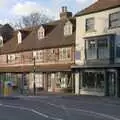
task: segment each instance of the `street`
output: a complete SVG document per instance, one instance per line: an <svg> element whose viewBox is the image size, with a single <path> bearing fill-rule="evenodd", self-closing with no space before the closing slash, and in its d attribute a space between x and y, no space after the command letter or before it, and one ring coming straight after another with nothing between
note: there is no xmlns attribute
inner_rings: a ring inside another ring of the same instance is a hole
<svg viewBox="0 0 120 120"><path fill-rule="evenodd" d="M105 102L96 97L81 97L81 98L76 100L76 99L69 97L63 98L65 97L52 95L51 96L47 95L43 95L45 96L40 96L33 97L35 96L26 97L28 96L24 97L24 96L19 99L9 100L6 99L2 100L1 98L0 103L0 120L24 120L120 120L120 105L112 104Z"/></svg>

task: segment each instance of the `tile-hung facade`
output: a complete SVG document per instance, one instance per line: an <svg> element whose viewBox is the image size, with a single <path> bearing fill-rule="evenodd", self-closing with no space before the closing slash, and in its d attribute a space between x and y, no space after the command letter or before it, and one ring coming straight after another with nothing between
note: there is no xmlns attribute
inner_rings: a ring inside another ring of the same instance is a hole
<svg viewBox="0 0 120 120"><path fill-rule="evenodd" d="M20 30L14 32L13 37L2 45L0 52L0 80L2 81L6 80L13 81L13 82L19 89L20 90L26 89L33 90L33 84L35 81L37 92L38 92L42 90L54 92L61 92L70 90L71 92L73 87L72 80L71 67L74 63L74 59L75 39L75 20L76 19L72 18L72 13L67 11L67 7L63 7L61 12L60 15L60 20L54 21L44 25L42 25L36 28ZM2 40L2 35L0 38L1 42Z"/></svg>
<svg viewBox="0 0 120 120"><path fill-rule="evenodd" d="M76 41L75 66L72 66L73 70L75 74L75 93L78 94L87 94L92 95L107 96L105 95L114 96L120 96L120 0L99 0L87 8L76 14Z"/></svg>

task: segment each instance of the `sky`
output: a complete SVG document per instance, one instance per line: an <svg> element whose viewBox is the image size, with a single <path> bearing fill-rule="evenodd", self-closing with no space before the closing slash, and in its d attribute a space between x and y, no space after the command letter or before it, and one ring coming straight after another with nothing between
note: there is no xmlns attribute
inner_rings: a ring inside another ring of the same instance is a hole
<svg viewBox="0 0 120 120"><path fill-rule="evenodd" d="M9 22L14 22L22 16L26 16L33 12L39 12L46 15L51 18L54 19L59 19L59 14L62 6L67 6L69 12L70 11L74 13L72 14L74 14L82 9L83 9L89 5L96 1L97 0L0 0L0 24L11 23Z"/></svg>

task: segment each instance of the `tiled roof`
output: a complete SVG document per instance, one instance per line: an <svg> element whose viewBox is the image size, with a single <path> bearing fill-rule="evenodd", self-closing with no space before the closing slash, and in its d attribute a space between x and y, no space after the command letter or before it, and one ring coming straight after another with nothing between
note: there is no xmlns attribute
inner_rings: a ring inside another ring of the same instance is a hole
<svg viewBox="0 0 120 120"><path fill-rule="evenodd" d="M37 31L39 27L33 28L32 31L28 31L26 32L27 34L23 40L21 44L18 44L17 39L17 32L18 32L17 30L14 34L14 37L6 42L0 50L0 54L14 53L17 52L33 50L42 49L52 48L65 46L74 45L75 43L75 20L76 19L72 18L70 20L73 24L74 29L73 30L73 34L69 36L64 36L64 25L66 21L67 20L62 20L51 22L46 25L45 25L47 32L46 36L44 36L46 37L40 40L38 40ZM23 34L23 31L22 32Z"/></svg>
<svg viewBox="0 0 120 120"><path fill-rule="evenodd" d="M98 1L94 3L88 7L81 11L76 14L75 16L79 16L88 14L97 12L105 10L114 8L119 7L120 7L120 0L96 0Z"/></svg>

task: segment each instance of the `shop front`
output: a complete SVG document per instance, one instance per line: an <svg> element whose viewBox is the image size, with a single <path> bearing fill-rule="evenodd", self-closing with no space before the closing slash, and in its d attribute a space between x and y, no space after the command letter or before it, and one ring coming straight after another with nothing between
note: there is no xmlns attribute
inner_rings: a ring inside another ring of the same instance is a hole
<svg viewBox="0 0 120 120"><path fill-rule="evenodd" d="M48 91L51 92L70 92L71 91L72 93L72 77L71 72L50 72L52 73L47 73L45 74L49 77L47 77L48 85Z"/></svg>
<svg viewBox="0 0 120 120"><path fill-rule="evenodd" d="M120 70L115 68L103 68L105 69L101 68L103 69L78 69L74 72L75 74L75 94L89 95L104 96L115 96L119 97L120 95Z"/></svg>

